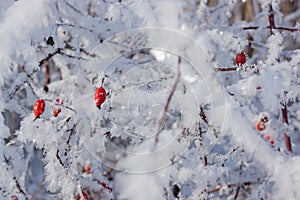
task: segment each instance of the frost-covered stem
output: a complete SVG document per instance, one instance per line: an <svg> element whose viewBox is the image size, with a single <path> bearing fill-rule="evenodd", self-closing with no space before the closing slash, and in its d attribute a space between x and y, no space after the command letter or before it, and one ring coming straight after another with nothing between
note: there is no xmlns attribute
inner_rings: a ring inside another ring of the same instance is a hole
<svg viewBox="0 0 300 200"><path fill-rule="evenodd" d="M95 181L105 189L109 191L110 192L114 191L113 190L113 188L109 187L107 183L106 185L106 183L101 181L94 178L93 181Z"/></svg>
<svg viewBox="0 0 300 200"><path fill-rule="evenodd" d="M200 106L200 113L199 114L203 121L208 125L209 125L207 117L202 106Z"/></svg>
<svg viewBox="0 0 300 200"><path fill-rule="evenodd" d="M267 5L269 6L269 13L268 15L269 27L271 35L273 35L272 28L273 30L276 26L275 27L274 13L273 8L271 4Z"/></svg>
<svg viewBox="0 0 300 200"><path fill-rule="evenodd" d="M241 187L239 186L241 185L237 186L237 188L234 198L235 199L239 198L238 197L239 192Z"/></svg>
<svg viewBox="0 0 300 200"><path fill-rule="evenodd" d="M227 68L214 68L215 71L236 71L237 69L237 67L231 67Z"/></svg>
<svg viewBox="0 0 300 200"><path fill-rule="evenodd" d="M202 141L202 130L200 125L200 121L198 124L198 130L197 128L198 134L198 139L200 143L200 145L202 149L202 151L205 152L204 149L204 147ZM205 121L206 124L208 124L208 121L204 111L201 105L200 110L200 114L201 118ZM203 165L206 166L207 166L207 155L204 152L203 160Z"/></svg>
<svg viewBox="0 0 300 200"><path fill-rule="evenodd" d="M207 157L208 156L204 155L204 166L207 166Z"/></svg>
<svg viewBox="0 0 300 200"><path fill-rule="evenodd" d="M19 183L16 178L17 177L12 178L14 179L16 186L19 191L22 195L27 196L24 191L21 187Z"/></svg>
<svg viewBox="0 0 300 200"><path fill-rule="evenodd" d="M288 118L286 104L285 102L284 105L283 103L281 107L282 117L282 121L284 124L288 124ZM290 135L289 137L285 131L284 134L284 135L286 147L287 151L292 152L292 148L291 144Z"/></svg>
<svg viewBox="0 0 300 200"><path fill-rule="evenodd" d="M14 133L14 129L15 117L15 113L14 112L10 112L10 128L9 126L10 130L11 137L13 137Z"/></svg>
<svg viewBox="0 0 300 200"><path fill-rule="evenodd" d="M50 83L50 77L49 66L49 62L46 62L45 65L45 86L48 86Z"/></svg>
<svg viewBox="0 0 300 200"><path fill-rule="evenodd" d="M64 79L62 77L62 73L60 68L57 69L57 70L59 74L59 80L60 80Z"/></svg>
<svg viewBox="0 0 300 200"><path fill-rule="evenodd" d="M234 199L237 199L238 197L241 186L241 184L238 184L237 187L236 192L234 196ZM241 162L239 172L240 177L242 174L242 172L243 162Z"/></svg>
<svg viewBox="0 0 300 200"><path fill-rule="evenodd" d="M56 157L61 165L65 168L66 168L66 167L61 159L59 155L59 150L57 150L56 155Z"/></svg>
<svg viewBox="0 0 300 200"><path fill-rule="evenodd" d="M238 183L231 183L227 184L227 187L236 187L241 186L239 187L249 186L255 184L259 183L258 182L246 181L240 184ZM222 186L221 185L217 185L216 187L208 191L208 194L216 192L222 189Z"/></svg>
<svg viewBox="0 0 300 200"><path fill-rule="evenodd" d="M285 31L296 32L296 31L300 31L300 28L283 27L281 27L281 26L279 27L273 27L273 29ZM261 28L258 26L251 26L247 27L243 27L243 30L255 30ZM263 27L266 28L270 29L270 26L266 26L268 27Z"/></svg>
<svg viewBox="0 0 300 200"><path fill-rule="evenodd" d="M273 30L272 32L273 29L284 31L286 31L295 32L300 31L300 28L283 27L279 26L277 27L275 26L274 13L273 9L271 4L269 4L269 14L268 16L269 26L263 27L266 28L270 29L270 33L273 34ZM248 27L244 27L241 29L246 30L255 30L261 28L258 26L250 26Z"/></svg>
<svg viewBox="0 0 300 200"><path fill-rule="evenodd" d="M64 107L74 112L75 113L77 113L75 109L68 106L64 104L53 102L52 100L48 99L44 99L44 100L54 104L58 106Z"/></svg>
<svg viewBox="0 0 300 200"><path fill-rule="evenodd" d="M39 61L39 66L41 66L54 56L57 54L61 53L61 50L63 49L59 48L57 49L56 50L56 51L47 55L47 57Z"/></svg>
<svg viewBox="0 0 300 200"><path fill-rule="evenodd" d="M181 73L180 71L181 57L178 57L177 68L177 76L175 82L169 95L167 99L166 104L164 108L164 111L163 116L160 121L159 123L158 130L158 131L155 138L155 143L159 142L158 141L158 138L160 133L162 130L164 123L166 113L169 107L169 105L176 89L177 87L177 85L180 79Z"/></svg>

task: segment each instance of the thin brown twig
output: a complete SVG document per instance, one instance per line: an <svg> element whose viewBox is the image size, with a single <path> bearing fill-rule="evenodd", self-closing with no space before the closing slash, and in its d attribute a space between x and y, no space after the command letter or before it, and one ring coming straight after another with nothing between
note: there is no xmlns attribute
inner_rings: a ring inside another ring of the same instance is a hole
<svg viewBox="0 0 300 200"><path fill-rule="evenodd" d="M77 113L75 109L71 107L64 104L54 102L53 100L48 99L44 99L45 101L55 104L56 106L60 106L68 109L74 112L75 113Z"/></svg>
<svg viewBox="0 0 300 200"><path fill-rule="evenodd" d="M200 106L200 110L199 114L202 120L208 125L209 125L209 123L206 115L204 110L202 106Z"/></svg>
<svg viewBox="0 0 300 200"><path fill-rule="evenodd" d="M249 186L253 184L257 184L259 182L246 181L240 184L238 183L230 183L226 185L229 187L236 187L241 186L239 187L244 186ZM216 192L222 189L222 186L221 185L217 185L216 187L208 191L209 194L212 193Z"/></svg>
<svg viewBox="0 0 300 200"><path fill-rule="evenodd" d="M288 119L287 110L286 103L283 103L281 107L282 117L282 121L284 124L288 124ZM290 137L285 131L284 134L284 135L286 147L287 151L292 152L292 149Z"/></svg>
<svg viewBox="0 0 300 200"><path fill-rule="evenodd" d="M215 71L235 71L239 68L235 67L230 67L226 68L214 68Z"/></svg>
<svg viewBox="0 0 300 200"><path fill-rule="evenodd" d="M267 5L269 6L269 11L268 18L269 24L270 34L273 35L273 33L272 28L273 30L276 26L275 27L274 13L273 8L271 4Z"/></svg>
<svg viewBox="0 0 300 200"><path fill-rule="evenodd" d="M235 195L234 194L234 199L237 199L238 197L241 186L241 184L238 184ZM240 177L242 175L242 171L243 163L242 161L240 167L239 172Z"/></svg>
<svg viewBox="0 0 300 200"><path fill-rule="evenodd" d="M61 53L61 50L63 49L59 48L57 49L56 50L56 51L52 53L49 53L46 58L43 59L39 61L39 66L41 66L45 63L55 55Z"/></svg>
<svg viewBox="0 0 300 200"><path fill-rule="evenodd" d="M45 86L48 86L50 83L50 72L49 65L49 61L45 62Z"/></svg>
<svg viewBox="0 0 300 200"><path fill-rule="evenodd" d="M26 196L26 194L22 188L21 187L19 183L20 182L18 182L16 177L13 177L14 180L17 188L21 194L24 194L22 195Z"/></svg>
<svg viewBox="0 0 300 200"><path fill-rule="evenodd" d="M273 29L284 31L288 31L293 32L300 31L300 28L284 27L278 26L280 27L273 27ZM258 26L251 26L247 27L242 27L243 30L255 30L261 28ZM265 29L270 29L270 26L265 26L267 27L262 27Z"/></svg>
<svg viewBox="0 0 300 200"><path fill-rule="evenodd" d="M177 85L180 79L181 73L180 71L181 57L178 57L177 68L177 76L171 91L167 99L166 104L164 108L164 111L163 116L160 120L158 128L158 132L156 133L155 140L155 145L158 141L158 139L160 132L161 132L164 125L165 120L165 116L170 104L172 98L177 87Z"/></svg>
<svg viewBox="0 0 300 200"><path fill-rule="evenodd" d="M66 168L66 167L61 159L59 155L59 148L56 153L56 157L61 165L65 168Z"/></svg>
<svg viewBox="0 0 300 200"><path fill-rule="evenodd" d="M237 199L238 197L238 196L241 186L240 185L236 187L238 188L237 189L235 194L234 199Z"/></svg>
<svg viewBox="0 0 300 200"><path fill-rule="evenodd" d="M288 31L293 32L300 31L300 28L285 27L279 26L278 27L275 25L274 12L273 8L271 4L269 4L269 10L268 19L269 25L265 27L262 28L267 29L269 29L272 36L273 34L273 30ZM261 28L258 26L250 26L248 27L244 27L241 29L246 30L255 30Z"/></svg>

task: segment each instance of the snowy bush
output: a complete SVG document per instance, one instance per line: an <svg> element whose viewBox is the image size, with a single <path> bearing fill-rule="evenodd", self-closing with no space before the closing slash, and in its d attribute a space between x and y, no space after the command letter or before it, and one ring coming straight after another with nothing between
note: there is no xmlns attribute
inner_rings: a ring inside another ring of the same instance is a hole
<svg viewBox="0 0 300 200"><path fill-rule="evenodd" d="M299 100L300 70L299 32L300 2L294 1L230 0L139 1L127 0L86 1L74 0L61 1L35 0L5 0L0 3L0 35L2 39L0 45L1 68L0 129L0 157L1 161L0 196L4 199L127 199L131 200L186 199L300 199L300 174ZM245 52L246 58L235 58L241 52ZM105 93L95 95L100 87ZM45 102L45 109L35 102ZM98 106L94 101L102 98Z"/></svg>

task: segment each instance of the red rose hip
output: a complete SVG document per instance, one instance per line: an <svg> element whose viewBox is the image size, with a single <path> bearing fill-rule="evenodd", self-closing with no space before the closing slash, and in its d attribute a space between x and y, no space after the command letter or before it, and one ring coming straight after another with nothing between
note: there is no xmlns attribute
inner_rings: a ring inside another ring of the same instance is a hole
<svg viewBox="0 0 300 200"><path fill-rule="evenodd" d="M95 91L94 98L96 105L100 110L102 103L104 103L104 102L106 98L106 92L104 88L102 87L100 87Z"/></svg>
<svg viewBox="0 0 300 200"><path fill-rule="evenodd" d="M56 117L57 117L60 112L61 112L61 108L57 108L59 109L54 109L53 112L53 116Z"/></svg>
<svg viewBox="0 0 300 200"><path fill-rule="evenodd" d="M237 65L241 65L245 63L246 61L246 54L245 56L244 52L241 52L236 55L236 60L235 60Z"/></svg>
<svg viewBox="0 0 300 200"><path fill-rule="evenodd" d="M38 118L39 118L42 113L43 115L43 113L45 109L45 101L42 99L38 99L35 103L33 107L35 117Z"/></svg>
<svg viewBox="0 0 300 200"><path fill-rule="evenodd" d="M263 131L266 127L265 123L261 121L259 121L256 125L256 129L259 131Z"/></svg>
<svg viewBox="0 0 300 200"><path fill-rule="evenodd" d="M85 167L85 172L88 174L90 174L91 170L90 165L88 163Z"/></svg>

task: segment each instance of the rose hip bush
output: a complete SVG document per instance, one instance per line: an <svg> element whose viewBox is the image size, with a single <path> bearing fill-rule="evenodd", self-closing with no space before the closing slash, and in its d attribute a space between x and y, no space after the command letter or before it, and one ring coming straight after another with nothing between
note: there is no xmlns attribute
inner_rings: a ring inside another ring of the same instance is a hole
<svg viewBox="0 0 300 200"><path fill-rule="evenodd" d="M230 0L139 1L123 0L95 1L2 0L0 8L0 34L1 38L0 49L0 97L0 155L1 163L0 193L1 199L208 199L299 199L300 154L299 119L300 30L299 26L300 6L298 1Z"/></svg>

